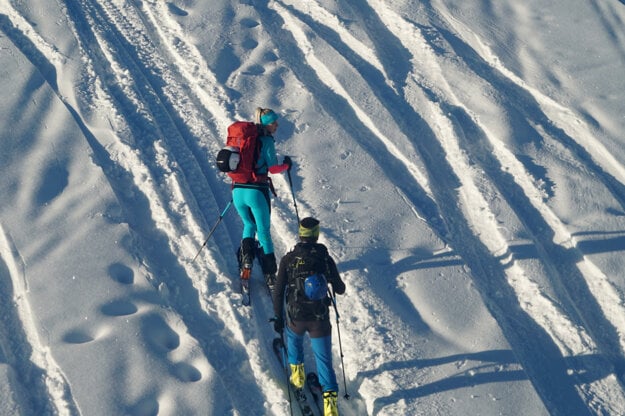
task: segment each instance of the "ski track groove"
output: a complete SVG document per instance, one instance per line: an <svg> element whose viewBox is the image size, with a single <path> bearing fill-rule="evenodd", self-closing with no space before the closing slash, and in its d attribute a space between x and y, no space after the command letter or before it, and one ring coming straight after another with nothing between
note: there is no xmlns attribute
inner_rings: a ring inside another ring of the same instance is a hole
<svg viewBox="0 0 625 416"><path fill-rule="evenodd" d="M619 330L625 327L618 317L623 315L622 304L615 289L590 260L584 257L575 239L554 212L543 202L538 190L532 188L532 177L523 170L520 162L502 146L497 146L498 141L466 109L449 105L446 109L456 117L457 129L463 132L463 148L473 155L511 206L517 208L516 214L533 236L543 262L549 267L551 279L567 299L562 299L574 308L571 312L593 337L602 352L608 356L620 374L623 370L623 340ZM536 100L526 97L528 88L502 67L477 56L464 56L458 51L473 51L471 47L449 32L443 34L470 70L465 72L478 74L499 91L507 91L507 96L500 98L510 113L517 112L535 126L540 126L549 136L571 149L586 169L596 175L619 203L623 203L623 186L617 179L606 172L566 131L571 130L576 131L576 136L585 146L602 148L585 127L572 129L566 127L559 129L551 127L559 121L552 122L546 109L560 106L534 91L529 92ZM569 109L560 109L558 113L568 115L562 122L566 125L575 126L577 119ZM612 165L619 173L623 167L612 161ZM534 106L520 106L514 102L534 103ZM601 287L604 292L602 296L591 289ZM611 299L604 299L606 291L611 293ZM511 176L503 172L515 172ZM586 298L578 293L587 293Z"/></svg>
<svg viewBox="0 0 625 416"><path fill-rule="evenodd" d="M514 156L500 155L503 148L483 147L484 143L498 143L469 115L467 110L450 103L446 104L441 98L443 111L452 115L464 150L475 158L497 188L516 210L516 214L533 236L539 251L539 256L551 272L552 279L565 297L564 301L573 307L573 322L580 322L598 345L601 352L607 356L620 375L623 360L619 331L618 319L614 326L604 315L604 310L622 309L617 294L611 296L617 301L601 305L601 300L590 291L587 285L601 286L605 290L614 290L607 281L594 272L595 281L586 282L593 277L589 273L583 274L576 264L583 254L575 247L568 231L550 209L537 201L541 199L528 196L539 193L534 189L523 188L517 181L528 175L517 169L515 175L506 174L505 171L514 171L513 167L504 165L505 159L514 160ZM492 74L486 65L480 66L477 71L470 63L480 62L478 58L463 55L472 50L465 45L457 45L462 42L450 32L440 29L442 35L453 47L454 53L474 71L462 71L468 74L474 72L482 76ZM533 113L521 105L519 109L512 101L506 103L508 112L520 111L525 118L532 120L541 112L538 103ZM493 76L485 79L490 84L495 84L498 91L516 91L515 84L503 81L498 84L491 80L499 78ZM576 146L571 146L592 171L599 172L598 167ZM613 178L599 174L608 189L615 190ZM547 126L551 125L546 114L534 122ZM565 142L568 147L574 142L573 138L565 136ZM587 269L596 271L591 262L586 259ZM574 296L580 293L587 293L587 297ZM520 182L531 183L531 178L527 178ZM533 102L526 99L518 102ZM618 193L614 193L615 197L620 200ZM587 303L577 299L588 299ZM475 131L480 132L476 138ZM564 261L565 267L561 267Z"/></svg>
<svg viewBox="0 0 625 416"><path fill-rule="evenodd" d="M32 405L34 411L39 414L52 415L79 415L80 411L73 399L70 386L48 348L40 342L35 323L28 320L32 315L27 298L28 284L25 272L25 266L18 251L12 244L10 238L0 224L0 252L1 266L6 269L6 277L2 283L4 287L0 291L4 296L12 294L1 301L0 305L13 305L2 310L3 321L1 331L10 331L11 335L1 339L11 339L10 345L2 345L10 364L18 374L18 380L23 383L28 396L26 406ZM55 78L56 72L53 62L58 64L64 60L56 54L56 50L42 40L30 26L12 6L8 6L6 10L8 14L0 14L0 29L32 64L55 92L59 94ZM53 61L49 61L43 52L54 56ZM63 97L58 97L65 103Z"/></svg>
<svg viewBox="0 0 625 416"><path fill-rule="evenodd" d="M437 184L438 179L432 179L433 186L438 205L448 219L448 226L454 236L460 236L456 241L463 241L463 237L473 242L458 252L472 269L478 273L486 274L490 272L497 275L492 278L490 282L483 282L478 286L483 295L498 287L498 293L507 293L503 298L516 300L516 296L505 283L505 275L501 265L494 261L482 261L481 258L492 259L491 253L473 234L468 225L464 223L463 213L457 209L457 198L453 190L457 187L455 176L441 174L440 177L449 177L454 179ZM535 344L527 347L526 354L539 347L549 359L542 361L539 365L541 372L545 368L551 368L553 374L565 374L565 367L561 361L553 362L558 356L557 348L552 344L547 334L539 335L542 331L531 318L526 315L523 311L519 311L513 318L505 316L503 312L506 301L502 303L501 312L494 308L495 302L490 301L490 306L494 316L502 323L504 332L513 346L523 345L526 340L519 335L528 330L536 334ZM445 171L453 172L444 156L439 143L432 139L430 144L426 146L419 144L419 149L427 167L440 172L443 167ZM577 412L585 412L586 408L576 395L572 386L566 386L553 397L549 399L553 402L561 401L562 397L566 397L567 404L562 404L561 408L570 409ZM349 114L353 111L345 106L336 108L334 102L341 102L342 95L339 99L330 98L323 102L324 95L336 96L335 91L326 94L316 93L321 102L330 109L329 114ZM391 102L386 100L389 108L398 108L407 107L400 97ZM362 131L358 136L362 142L362 137L367 137L367 133L355 126L348 126L357 131ZM403 131L423 131L419 124L415 122L413 129L407 128ZM521 355L521 363L532 363L527 359ZM309 89L314 91L315 82L309 82ZM422 119L415 113L411 119ZM551 385L550 380L546 379L544 385ZM445 240L446 234L441 233L439 228L439 233ZM540 377L538 369L534 380ZM297 56L297 54L289 53L286 56ZM420 205L413 200L415 208ZM297 64L293 63L292 68L297 68ZM349 121L352 117L342 118ZM372 86L373 92L378 89ZM487 305L490 299L486 297ZM474 246L474 251L469 248ZM523 322L519 327L518 322ZM320 79L318 85L322 85ZM514 331L510 334L512 327ZM547 388L543 389L548 392Z"/></svg>
<svg viewBox="0 0 625 416"><path fill-rule="evenodd" d="M239 329L234 328L234 338L241 342L243 345L249 342L250 338L252 340L258 338L258 334L252 329L248 328L247 322L250 318L247 316L243 316L242 318L238 318L242 325ZM223 296L217 295L218 296L211 300L215 306L219 311L218 316L227 316L232 315L233 311L231 303L227 298L225 300ZM266 375L262 373L262 361L264 361L262 356L254 356L252 364L253 368L256 378L261 380L266 379ZM247 389L250 397L249 406L254 406L254 402L262 403L263 399L261 397L255 398L253 394L251 394L253 390L259 388L257 383L253 380L250 380L252 386ZM268 397L271 391L275 391L275 385L270 379L265 383L260 383L260 385L267 390L263 396ZM225 258L232 258L234 261L226 262L230 266L225 269L234 270L237 268L232 266L237 264L236 263L233 256L229 256ZM231 377L237 379L237 383L241 383L241 381L245 379L245 374L241 373L238 377ZM223 280L226 280L228 283L237 284L227 277L221 279L223 284ZM168 282L174 284L174 286L179 286L182 284L179 282ZM215 170L209 172L211 177L215 177ZM227 369L227 364L222 365L218 369ZM132 78L140 77L143 74L139 73ZM214 261L211 262L216 266L220 265ZM217 195L212 191L208 193L211 195ZM225 245L231 247L234 245L232 243ZM224 187L222 182L219 182L218 185ZM211 306L205 306L206 309L211 309ZM161 101L165 102L166 100L163 96ZM240 312L244 315L246 315L249 313L244 312ZM240 370L247 374L248 373L244 369ZM224 269L223 265L222 267L215 267L219 269ZM191 257L187 252L186 258ZM172 79L168 79L168 82L173 82ZM171 142L171 137L168 137L168 141ZM175 113L175 111L171 111L169 114ZM263 348L260 348L261 353L262 355ZM216 360L210 360L212 364ZM157 278L156 286L159 283ZM141 63L136 66L141 67ZM198 191L196 189L195 193L196 195ZM254 351L254 349L248 349L249 350ZM147 56L151 56L148 53ZM221 145L221 140L219 140L219 141ZM206 156L203 153L202 156ZM176 309L182 309L180 307ZM260 321L258 326L260 327ZM221 362L218 359L217 362ZM226 385L229 385L227 381ZM206 272L203 273L205 276ZM149 91L148 94L143 95L149 95ZM180 256L175 256L178 258ZM231 388L232 392L234 390ZM234 250L231 251L234 253ZM184 285L184 282L181 283ZM110 10L108 13L110 14ZM132 163L129 165L133 165Z"/></svg>
<svg viewBox="0 0 625 416"><path fill-rule="evenodd" d="M450 29L443 28L444 23L440 23L439 34L445 39L456 54L472 72L481 76L498 91L506 91L506 97L500 97L509 107L514 109L528 120L533 120L535 126L539 126L546 132L538 135L548 135L569 149L588 170L599 177L605 186L611 191L614 198L625 208L625 166L617 161L601 142L595 139L590 127L577 114L528 85L505 67L496 56L478 37L467 29L447 12L437 19L445 19L452 28L469 33L475 45L453 33ZM532 106L516 104L530 102Z"/></svg>
<svg viewBox="0 0 625 416"><path fill-rule="evenodd" d="M212 254L203 256L203 260L209 260L217 270L213 272L205 269L198 271L185 260L178 266L184 270L173 274L192 278L182 277L163 282L173 287L181 294L170 300L175 310L182 316L192 335L202 346L210 363L216 367L227 390L235 393L244 383L249 398L246 403L236 400L233 396L230 400L235 408L244 413L258 407L258 403L264 403L264 397L268 397L270 388L275 390L275 384L269 380L265 383L259 384L255 378L251 378L250 373L260 379L267 378L261 372L262 356L254 355L256 350L245 345L259 337L258 330L249 326L249 311L239 310L227 294L219 293L213 295L202 293L200 300L191 313L187 312L188 306L181 299L197 299L199 290L195 286L202 286L205 276L216 273L220 286L227 284L237 285L231 278L224 276L219 270L236 270L236 262L233 255L220 256L219 247L216 252L218 259L212 259ZM145 69L151 64L152 54L141 55L145 61L135 60L136 68L131 69L131 79L143 79L145 83L142 88L147 91L141 95L147 107L163 113L153 118L158 123L158 128L168 132L162 137L170 148L165 151L176 160L177 168L183 171L181 179L181 189L189 189L189 194L184 196L187 202L195 196L207 195L215 198L217 193L208 188L190 182L182 177L206 176L196 166L203 163L191 159L198 156L208 157L195 148L195 155L188 149L183 137L193 142L196 138L186 131L181 120L178 125L171 120L176 118L176 109L170 107L171 97L159 90L160 83L170 85L175 83L175 76L163 78L161 74L155 75ZM114 39L120 39L118 44L106 44L117 53L127 54L124 63L131 59L132 51L138 52L147 46L151 46L149 42L138 47L125 43L130 41L121 34L115 34ZM208 314L213 308L217 308L217 317L235 315L241 324L239 328L223 329L223 321L218 318L208 318ZM233 330L233 337L241 343L237 347L224 344L220 337L210 336L225 330ZM125 18L129 15L118 16L111 10L100 12L96 3L86 9L95 11L94 16L110 15L116 18ZM195 214L203 216L197 212L218 212L214 205L210 206L193 207L187 217ZM172 264L192 257L195 253L187 252L172 253ZM175 241L181 230L177 231L164 238L174 252L176 245ZM227 362L210 351L232 350L232 354ZM252 367L251 371L237 364L249 362ZM145 159L142 163L150 169L153 162ZM115 31L115 25L111 25L103 31ZM176 217L176 213L166 213L165 218ZM216 177L215 172L211 171L209 177ZM235 374L232 373L232 368L240 369ZM160 178L159 173L153 176L155 180ZM196 250L200 246L195 246L188 250ZM216 343L218 348L208 348ZM233 247L231 241L225 247ZM260 389L268 389L262 395ZM99 19L100 24L107 19ZM157 96L151 101L147 98ZM206 327L214 329L207 332ZM158 53L154 49L150 53ZM123 93L119 99L124 99ZM218 183L221 188L224 183ZM123 102L119 107L124 108ZM158 285L160 279L156 277ZM148 198L152 204L152 198ZM149 231L143 231L149 235Z"/></svg>
<svg viewBox="0 0 625 416"><path fill-rule="evenodd" d="M168 121L172 114L162 108L165 98L148 82L156 80L142 72L139 65L129 69L133 79L144 81L142 94L133 102L128 97L133 95L120 86L110 81L111 77L107 64L114 64L99 47L101 41L105 40L103 48L111 48L115 54L129 54L119 34L111 33L115 28L100 28L107 22L108 14L99 9L100 5L67 1L68 19L73 23L78 39L89 39L87 47L99 77L104 80L111 96L117 103L115 108L132 121L140 123L142 128L134 131L132 136L138 138L139 150L148 150L148 155L140 156L140 166L151 171L151 179L166 178L175 170L184 168L184 163L191 159L181 148L151 148L149 141L145 139L143 127L152 134L152 138L183 135L168 123L155 126L159 130L164 130L168 134L158 134L150 123L154 121L148 113L132 111L135 103L143 104ZM156 188L168 188L163 184L155 184L145 192L146 197L141 197L146 189L147 181L139 188L136 175L142 175L146 172L130 172L113 159L81 119L79 114L64 98L56 83L54 66L43 56L37 55L36 48L22 47L23 51L35 66L46 76L46 80L66 106L81 128L94 152L96 163L101 166L120 202L130 216L129 223L139 236L146 236L155 246L162 245L161 250L156 250L152 253L146 249L146 256L153 264L168 263L174 265L167 268L171 275L180 276L193 275L180 263L180 258L188 258L193 255L188 252L180 256L173 253L170 258L156 260L158 253L171 252L170 241L178 236L167 236L158 219L142 219L142 212L150 212L148 205L166 207L167 193ZM263 403L266 395L260 395L256 381L249 379L249 372L241 368L239 375L227 376L233 368L240 368L240 363L249 360L245 347L224 344L220 337L209 336L224 331L223 322L209 317L209 308L204 297L196 304L191 304L200 297L188 278L172 278L168 280L156 277L155 287L162 282L175 287L179 295L174 299L168 299L176 311L181 315L191 334L201 346L209 362L218 370L227 391L236 391L235 382L238 388L243 380L249 380L246 389L249 399L248 404L244 404L232 397L230 401L239 412L245 413L257 407L256 403ZM255 330L244 331L247 316L236 318L243 324L238 338L257 337ZM166 160L164 165L158 161L159 156L174 156L179 166L170 166ZM169 218L171 228L175 231L178 227L171 224L180 214L169 212L160 218ZM232 354L227 361L211 351L231 350ZM221 301L221 308L229 308L230 313L237 313L230 300ZM212 255L206 256L212 264L223 262L217 250L218 261L211 259ZM90 21L88 15L82 15L83 10L90 11L95 18ZM210 270L200 270L203 278ZM121 62L134 62L127 56ZM128 200L128 194L135 196L135 200ZM185 189L183 183L177 190ZM213 191L206 194L214 197ZM130 208L137 206L144 208L137 209ZM208 209L202 212L216 212ZM196 250L197 245L188 250ZM203 194L195 189L197 195Z"/></svg>
<svg viewBox="0 0 625 416"><path fill-rule="evenodd" d="M501 156L501 146L498 150L492 146L484 146L484 143L497 143L466 111L455 104L446 104L442 98L443 111L452 115L456 130L460 132L461 144L464 150L475 159L506 200L510 202L509 206L517 208L516 214L533 236L540 253L540 257L555 278L557 286L561 288L559 292L569 298L564 300L570 305L574 305L573 318L574 322L579 322L579 315L587 332L590 333L602 352L607 355L620 374L623 360L618 331L605 317L600 303L587 286L588 274L584 276L575 263L583 256L571 243L570 234L553 213L546 206L536 203L541 198L531 198L532 193L538 193L535 189L522 188L516 181L526 176L525 172L517 171L514 176L502 172L514 171L511 166L504 166L505 155ZM454 51L469 68L473 69L470 64L480 60L473 57L466 58L463 54L472 49L465 46L457 46L461 41L449 32L441 31L451 46L455 43ZM538 104L533 114L523 106L520 110L527 119L532 120L535 114L541 114ZM505 81L496 87L498 91L515 91L515 85L506 85ZM599 171L593 162L582 153L581 159L589 166L591 171ZM600 175L609 189L614 190L612 178L608 178L604 175ZM482 75L492 73L484 64L475 73ZM535 121L545 126L550 125L548 115ZM507 110L511 112L518 111L512 100L507 105ZM618 303L612 303L603 307L608 310L613 308L622 309ZM610 286L605 279L593 285ZM567 146L574 141L571 137L565 137ZM485 80L490 84L497 77L490 77ZM587 293L587 297L573 296L580 293ZM592 269L592 263L585 259L587 266ZM577 299L588 299L588 302L574 301ZM531 100L521 100L520 102L531 102ZM515 158L511 154L507 160ZM564 242L559 236L565 236ZM564 260L565 268L561 267ZM578 156L583 152L577 151ZM473 73L465 70L467 74ZM526 179L526 183L532 180Z"/></svg>
<svg viewBox="0 0 625 416"><path fill-rule="evenodd" d="M578 256L568 254L569 247L560 247L558 244L552 243L553 236L545 233L544 230L554 228L554 233L561 232L567 232L563 226L549 227L548 223L542 221L544 215L549 219L550 214L554 217L552 212L546 213L546 209L541 210L537 210L533 212L517 212L517 214L534 237L541 249L541 260L546 263L549 269L553 271L558 271L558 266L553 262L563 259L569 259L568 264L564 271L556 274L559 278L558 287L564 287L565 285L559 283L564 281L563 276L567 274L573 274L577 283L573 290L577 291L581 290L588 295L589 302L578 306L572 300L570 295L566 300L567 304L572 304L576 306L574 312L586 311L584 314L580 314L583 318L584 326L589 333L593 335L593 339L598 343L602 351L610 357L614 367L621 368L622 356L620 349L613 346L620 344L619 335L617 329L610 325L603 314L601 306L596 303L595 298L586 286L585 278L575 265L575 259L581 257L581 253L577 252ZM484 158L490 155L490 151L480 151L481 149L466 145L466 140L463 144L463 148L471 154L477 155L482 167L487 171L491 181L493 181L497 189L501 190L508 201L514 202L520 197L526 199L524 190L518 190L518 184L514 183L514 178L508 178L499 173L501 166L500 162L494 158ZM621 201L619 190L620 184L606 174L600 175L600 177L604 178L604 182L609 189L613 190L616 198ZM598 166L593 163L591 158L576 145L571 147L577 149L576 154L590 166L591 170L600 173ZM426 162L426 166L436 167L440 169L441 165L433 163L428 165L427 160L433 160L423 155L428 153L436 155L441 151L430 145L427 149L422 149L422 156ZM340 84L335 78L335 84L330 86L333 92L350 102L353 102ZM311 66L321 65L321 60L315 57L315 59L310 58L310 47L305 44L301 48L304 55ZM395 100L385 100L385 97L389 97L393 94L379 95L381 103L387 102L386 108L401 108ZM473 120L465 115L460 124L479 128ZM370 2L375 5L373 8L381 14L385 14L385 9L384 5L377 2ZM486 285L481 284L482 290L482 294L488 300L490 296L485 288L491 287L490 283ZM321 68L315 68L315 72L319 74L326 74L331 73L326 67ZM341 55L345 57L344 48L342 44L337 48L338 40L333 46L336 50L341 50ZM550 127L549 118L545 115L544 120L539 120L543 126ZM516 204L509 204L513 207L521 207L529 205L527 200ZM571 137L564 140L566 145L570 146L575 142ZM509 298L518 303L517 295L512 291ZM451 105L446 105L443 101L442 105L445 110L455 110ZM386 20L397 21L402 21L398 16L391 16ZM463 214L453 214L446 218L463 218ZM294 33L294 37L298 40L305 39L305 36ZM392 80L391 78L390 83L399 84L403 79ZM406 28L399 28L408 33L414 29L410 27ZM573 322L578 322L581 320L574 313ZM462 57L460 52L461 48L456 48L456 54ZM485 250L492 257L493 253L485 246ZM444 36L451 43L449 39L452 35L448 33ZM593 330L595 325L599 325L600 331ZM445 198L453 201L456 197L450 196ZM560 293L569 294L570 290L565 290ZM435 198L439 203L439 207L442 205L439 198ZM317 29L315 34L323 37L323 34L319 34ZM511 86L506 86L504 90L510 90ZM374 92L380 88L371 87ZM409 51L411 46L404 45ZM416 130L405 129L405 131L420 131ZM388 23L388 28L392 27L392 23ZM505 318L499 320L505 324ZM517 190L516 192L510 192L509 189ZM284 15L282 17L286 20L289 18ZM439 188L444 190L445 184ZM608 309L613 305L609 305L605 307ZM621 305L615 305L619 310ZM354 67L358 68L358 64L354 64ZM503 283L500 286L502 287L507 284ZM324 76L324 81L329 77ZM458 115L458 110L453 112ZM464 258L470 253L465 253ZM310 23L308 26L314 29ZM401 125L401 121L398 121L398 125ZM505 276L505 271L502 271L503 275ZM383 44L388 45L389 41ZM386 13L391 13L387 9ZM397 35L400 40L401 41L400 35ZM354 51L357 55L359 51ZM515 185L511 188L510 189L510 185ZM332 43L330 39L328 43ZM561 137L561 135L555 137Z"/></svg>
<svg viewBox="0 0 625 416"><path fill-rule="evenodd" d="M301 61L293 61L289 67L297 73L299 78L305 81L308 88L333 110L328 114L341 114L341 119L337 120L339 125L343 125L346 131L355 130L354 136L359 137L359 145L372 156L379 155L384 155L383 159L397 160L399 164L383 164L388 176L392 178L401 178L412 177L415 181L393 181L413 202L415 208L421 215L428 220L441 236L445 236L446 232L436 205L430 194L426 178L414 163L405 159L399 149L394 145L377 129L365 110L359 108L340 81L332 73L311 51L311 47L306 38L306 34L296 23L296 18L289 13L279 2L275 2L274 7L285 23L293 32L293 37L297 50L293 55L302 57ZM371 73L370 65L361 60L364 69ZM334 57L339 60L344 60L339 53ZM336 104L331 103L332 99L336 99ZM373 157L373 161L377 161L378 157ZM387 87L382 78L381 83ZM307 66L301 63L306 62Z"/></svg>
<svg viewBox="0 0 625 416"><path fill-rule="evenodd" d="M72 397L70 386L45 345L40 342L35 325L30 319L32 315L27 297L27 281L24 274L25 266L13 242L0 223L0 365L4 360L11 368L20 386L18 391L24 396L25 402L18 403L23 407L23 411L31 411L35 414L64 416L79 415L80 413Z"/></svg>

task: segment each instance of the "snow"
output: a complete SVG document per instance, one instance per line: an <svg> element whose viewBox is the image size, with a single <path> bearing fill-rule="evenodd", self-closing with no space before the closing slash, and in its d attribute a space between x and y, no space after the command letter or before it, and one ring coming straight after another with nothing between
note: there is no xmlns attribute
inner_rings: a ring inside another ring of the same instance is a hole
<svg viewBox="0 0 625 416"><path fill-rule="evenodd" d="M332 314L341 415L625 415L625 145L625 3L615 0L491 1L251 1L0 0L0 167L0 415L289 415L284 375L272 354L272 307L256 270L252 283L252 307L240 306L235 254L243 227L233 208L217 223L230 199L230 185L213 163L231 120L251 118L256 106L272 107L281 115L275 141L279 154L293 157L292 190L286 175L273 175L278 195L272 202L272 232L278 258L297 242L297 217L312 215L322 220L322 242L328 246L348 287L338 299L339 320Z"/></svg>

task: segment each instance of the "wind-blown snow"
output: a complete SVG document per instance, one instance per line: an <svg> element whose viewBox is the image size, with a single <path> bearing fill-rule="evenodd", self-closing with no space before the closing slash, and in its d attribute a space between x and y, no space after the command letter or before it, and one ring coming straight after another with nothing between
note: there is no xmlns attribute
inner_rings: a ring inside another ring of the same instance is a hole
<svg viewBox="0 0 625 416"><path fill-rule="evenodd" d="M233 209L227 211L203 249L202 245L230 200L230 183L215 167L214 156L225 141L226 126L235 119L251 119L256 106L273 107L281 116L276 141L279 154L293 157L292 187L285 175L273 176L278 195L272 202L272 232L278 258L296 244L297 216L313 215L322 221L322 240L329 248L347 285L347 293L337 299L339 318L332 314L341 415L625 415L625 259L625 3L619 0L538 2L437 0L420 2L271 0L267 2L119 0L0 1L0 167L0 415L289 415L284 375L272 352L271 304L257 271L252 280L252 308L240 307L235 256L242 225Z"/></svg>

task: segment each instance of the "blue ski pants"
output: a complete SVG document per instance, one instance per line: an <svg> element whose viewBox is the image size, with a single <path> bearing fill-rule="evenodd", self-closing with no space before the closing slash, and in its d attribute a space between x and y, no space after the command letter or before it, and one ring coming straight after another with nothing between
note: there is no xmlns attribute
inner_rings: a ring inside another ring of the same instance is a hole
<svg viewBox="0 0 625 416"><path fill-rule="evenodd" d="M333 391L338 392L338 385L332 363L332 346L331 335L317 338L310 338L312 349L315 359L317 371L320 383L324 392L327 391ZM287 325L285 329L287 341L287 346L288 360L289 364L299 364L304 362L304 350L303 346L304 338L304 334L298 335Z"/></svg>

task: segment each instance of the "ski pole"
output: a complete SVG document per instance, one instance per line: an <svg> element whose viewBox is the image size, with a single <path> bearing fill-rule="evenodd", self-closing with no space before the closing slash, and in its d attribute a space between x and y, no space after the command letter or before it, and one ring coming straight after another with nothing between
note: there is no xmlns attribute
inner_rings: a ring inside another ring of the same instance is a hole
<svg viewBox="0 0 625 416"><path fill-rule="evenodd" d="M224 216L229 209L233 202L232 198L223 211L220 215L217 221L212 228L209 233L208 236L199 250L193 259L192 262L193 263L199 255L202 250L207 244L208 241L214 232L218 225L222 220Z"/></svg>
<svg viewBox="0 0 625 416"><path fill-rule="evenodd" d="M292 180L290 171L290 167L287 171L287 174L291 190L292 196L293 201L297 219L298 225L299 227L299 222L300 222L299 218L298 209L295 197Z"/></svg>
<svg viewBox="0 0 625 416"><path fill-rule="evenodd" d="M332 286L332 291L333 292L329 293L335 311L336 319L337 332L338 336L340 356L341 360L341 364L343 377L344 387L345 392L344 397L347 401L350 397L347 391L346 379L344 361L343 359L344 357L342 346L340 330L339 321L339 314L337 306L335 296L334 289ZM330 291L330 289L327 290Z"/></svg>
<svg viewBox="0 0 625 416"><path fill-rule="evenodd" d="M282 331L280 340L282 344L282 349L283 363L287 386L288 397L289 405L290 415L293 416L293 408L291 394L291 389L289 388L290 380L289 381L288 364L286 344L284 341L284 331Z"/></svg>

